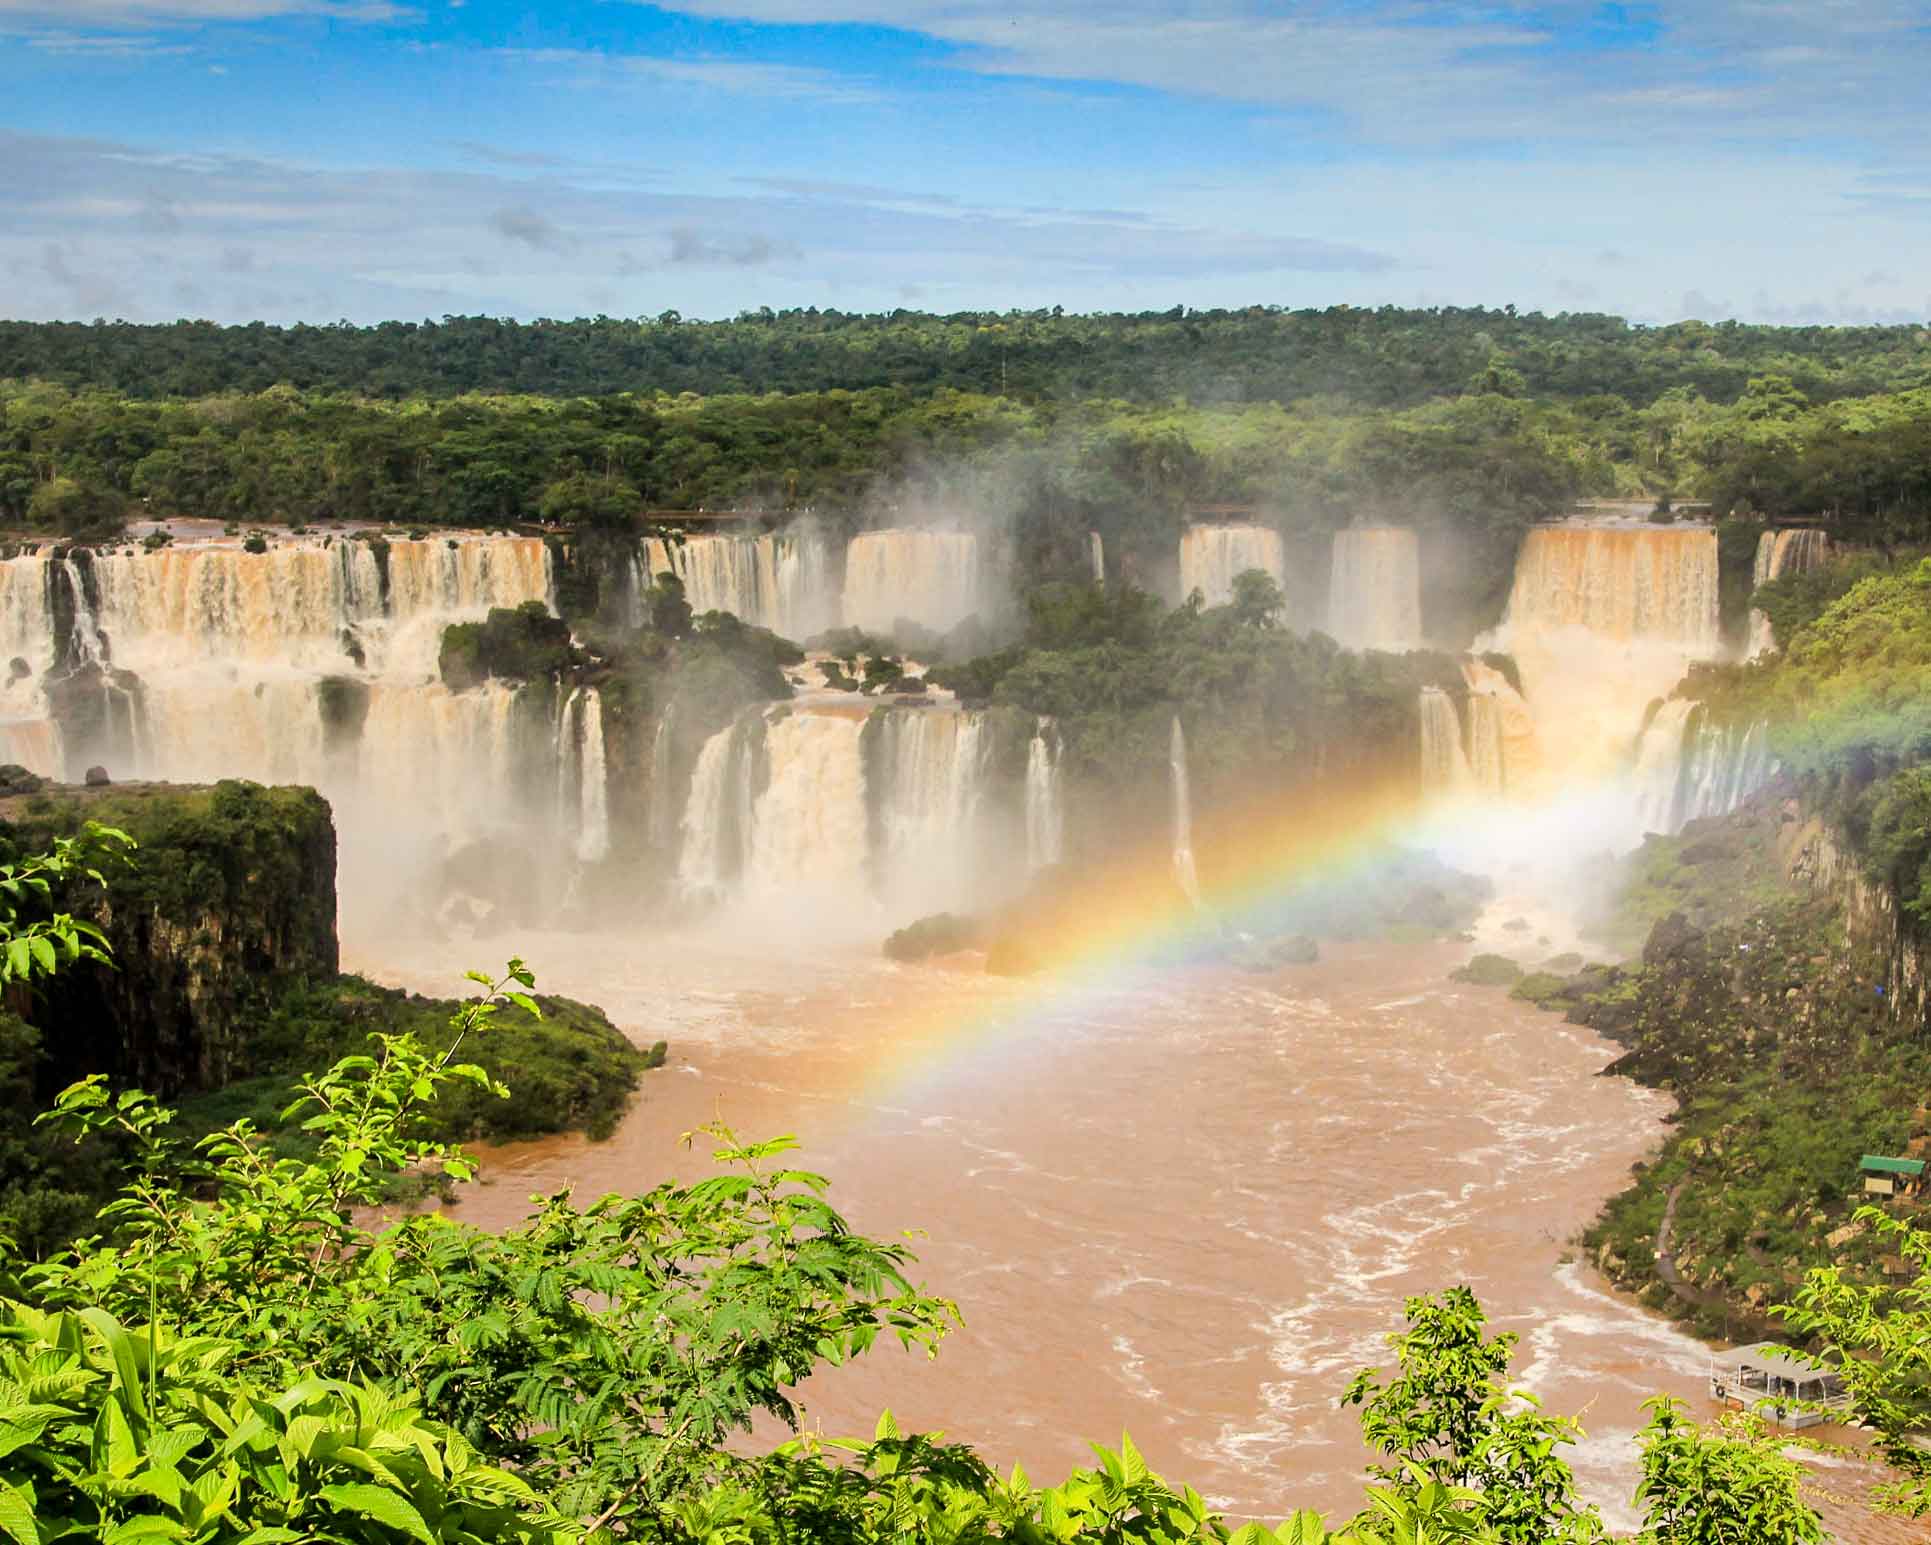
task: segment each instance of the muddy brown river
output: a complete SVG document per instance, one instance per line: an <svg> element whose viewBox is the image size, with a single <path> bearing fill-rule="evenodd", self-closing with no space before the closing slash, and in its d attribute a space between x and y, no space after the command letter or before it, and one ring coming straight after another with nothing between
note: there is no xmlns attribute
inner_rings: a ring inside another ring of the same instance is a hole
<svg viewBox="0 0 1931 1545"><path fill-rule="evenodd" d="M585 1196L710 1172L679 1135L719 1118L749 1138L792 1132L854 1226L880 1236L919 1229L917 1279L958 1301L967 1321L932 1362L887 1346L805 1388L807 1423L830 1433L868 1433L881 1408L1054 1480L1127 1429L1158 1471L1195 1486L1233 1516L1278 1516L1300 1505L1346 1514L1358 1505L1364 1448L1337 1398L1356 1368L1382 1362L1405 1295L1469 1283L1498 1325L1520 1335L1515 1381L1588 1429L1573 1458L1587 1494L1627 1529L1642 1399L1668 1391L1707 1416L1705 1347L1604 1287L1571 1240L1660 1137L1667 1098L1597 1074L1615 1054L1599 1037L1489 991L1447 981L1466 946L1351 947L1269 976L1204 967L1121 977L1055 992L978 973L975 960L905 968L857 951L780 958L759 943L657 937L649 954L575 937L521 935L514 943L547 989L600 1003L639 1042L668 1039L672 1052L608 1142L563 1138L487 1151L487 1184L467 1191L456 1215L485 1227L517 1220L531 1195L573 1184ZM445 995L462 967L498 960L507 950L465 940L406 960L384 945L380 978ZM1843 1538L1888 1543L1922 1536L1831 1501L1866 1489L1865 1466L1838 1464L1814 1488Z"/></svg>

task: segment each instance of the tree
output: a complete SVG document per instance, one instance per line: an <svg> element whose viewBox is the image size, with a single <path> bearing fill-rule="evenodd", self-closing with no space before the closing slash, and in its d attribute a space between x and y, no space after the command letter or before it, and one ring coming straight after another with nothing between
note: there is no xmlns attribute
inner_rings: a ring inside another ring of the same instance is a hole
<svg viewBox="0 0 1931 1545"><path fill-rule="evenodd" d="M627 529L633 525L643 503L634 485L622 477L575 473L549 484L543 491L538 508L541 518L548 523L605 530Z"/></svg>
<svg viewBox="0 0 1931 1545"><path fill-rule="evenodd" d="M1882 1453L1904 1478L1887 1493L1891 1503L1910 1517L1931 1517L1931 1457L1912 1440L1931 1419L1931 1234L1872 1206L1858 1211L1855 1219L1891 1241L1900 1257L1916 1268L1914 1280L1893 1289L1856 1281L1836 1266L1812 1270L1794 1304L1780 1310L1795 1332L1818 1340L1825 1349L1819 1361L1843 1378L1858 1417L1876 1432Z"/></svg>
<svg viewBox="0 0 1931 1545"><path fill-rule="evenodd" d="M1349 1385L1342 1402L1362 1406L1361 1425L1366 1442L1392 1462L1371 1466L1372 1472L1405 1496L1431 1485L1467 1492L1466 1511L1475 1523L1512 1545L1594 1541L1604 1537L1600 1516L1577 1499L1573 1473L1554 1451L1581 1436L1576 1422L1543 1416L1530 1396L1508 1390L1503 1383L1517 1338L1508 1332L1487 1337L1482 1309L1470 1289L1455 1286L1438 1297L1410 1297L1405 1306L1407 1329L1388 1338L1400 1358L1396 1376L1377 1383L1378 1369L1363 1370Z"/></svg>
<svg viewBox="0 0 1931 1545"><path fill-rule="evenodd" d="M1661 1396L1646 1404L1655 1413L1642 1434L1642 1473L1635 1500L1646 1509L1643 1540L1658 1545L1817 1545L1824 1537L1821 1522L1799 1496L1800 1465L1784 1455L1779 1444L1746 1426L1709 1438L1683 1416L1680 1402Z"/></svg>
<svg viewBox="0 0 1931 1545"><path fill-rule="evenodd" d="M1236 617L1245 625L1262 629L1275 628L1285 607L1285 597L1277 581L1264 570L1250 569L1237 574L1233 579L1231 604Z"/></svg>
<svg viewBox="0 0 1931 1545"><path fill-rule="evenodd" d="M106 537L118 534L126 524L126 502L120 495L112 490L64 476L37 485L27 503L26 513L29 524L51 529L64 536L81 537Z"/></svg>

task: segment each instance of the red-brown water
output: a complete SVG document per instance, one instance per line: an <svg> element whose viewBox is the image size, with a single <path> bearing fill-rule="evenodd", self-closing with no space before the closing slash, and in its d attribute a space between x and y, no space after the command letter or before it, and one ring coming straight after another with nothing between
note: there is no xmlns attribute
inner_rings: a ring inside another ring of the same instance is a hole
<svg viewBox="0 0 1931 1545"><path fill-rule="evenodd" d="M852 1224L879 1236L917 1228L922 1281L959 1301L967 1322L933 1362L884 1347L804 1391L809 1423L831 1433L868 1433L878 1412L979 1445L994 1463L1055 1479L1126 1428L1159 1471L1194 1485L1235 1516L1358 1506L1363 1449L1337 1397L1356 1368L1382 1362L1405 1296L1468 1282L1499 1325L1520 1335L1516 1381L1588 1428L1574 1461L1589 1495L1626 1528L1641 1400L1667 1391L1707 1415L1705 1348L1604 1288L1569 1243L1660 1137L1667 1099L1598 1074L1615 1052L1603 1040L1492 992L1446 981L1461 953L1448 946L1354 948L1269 976L1196 968L1122 979L1056 999L958 964L904 968L861 954L777 958L756 940L657 939L648 954L576 937L519 938L543 988L598 1002L639 1042L668 1038L672 1051L610 1141L551 1140L488 1151L486 1186L467 1192L458 1216L485 1227L515 1221L531 1195L574 1184L585 1197L708 1172L706 1153L680 1147L680 1133L720 1117L752 1138L794 1132ZM433 965L385 952L383 976L426 991L451 992L457 970L502 954L469 940ZM1919 1536L1889 1523L1852 1522L1843 1537L1886 1544ZM1015 1029L988 1040L958 1030L1003 1015ZM1831 1471L1828 1485L1861 1490L1868 1474Z"/></svg>

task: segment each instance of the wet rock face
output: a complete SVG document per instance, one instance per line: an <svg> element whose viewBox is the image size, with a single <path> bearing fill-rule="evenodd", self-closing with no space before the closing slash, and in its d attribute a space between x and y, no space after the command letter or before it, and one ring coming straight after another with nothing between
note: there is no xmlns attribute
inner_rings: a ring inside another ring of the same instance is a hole
<svg viewBox="0 0 1931 1545"><path fill-rule="evenodd" d="M127 861L103 865L105 886L82 880L58 904L103 928L117 969L83 966L60 976L30 1012L50 1056L44 1076L54 1089L85 1072L104 1072L167 1096L221 1086L233 1076L242 1039L292 977L329 978L337 974L335 832L328 804L312 790L226 782L211 787L95 784L84 787L49 785L37 793L0 799L0 843L17 855L45 851L54 837L76 834L89 819L127 831L139 844Z"/></svg>

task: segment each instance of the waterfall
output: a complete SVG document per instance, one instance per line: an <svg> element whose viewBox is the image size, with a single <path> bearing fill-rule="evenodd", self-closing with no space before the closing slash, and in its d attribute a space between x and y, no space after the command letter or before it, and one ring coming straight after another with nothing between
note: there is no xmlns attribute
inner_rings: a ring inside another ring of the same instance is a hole
<svg viewBox="0 0 1931 1545"><path fill-rule="evenodd" d="M24 659L33 675L40 676L53 662L53 626L48 559L33 554L0 561L0 650L8 659Z"/></svg>
<svg viewBox="0 0 1931 1545"><path fill-rule="evenodd" d="M1469 688L1467 756L1473 787L1490 795L1531 790L1541 778L1542 764L1536 718L1525 699L1501 671L1474 658L1463 661L1463 677Z"/></svg>
<svg viewBox="0 0 1931 1545"><path fill-rule="evenodd" d="M61 561L61 572L71 603L73 618L70 647L66 657L72 665L102 665L104 652L97 622L89 603L86 580L78 563L71 556Z"/></svg>
<svg viewBox="0 0 1931 1545"><path fill-rule="evenodd" d="M62 768L61 738L50 716L44 681L55 660L54 619L51 570L46 558L30 555L0 561L0 683L0 762L19 765L44 776L58 776Z"/></svg>
<svg viewBox="0 0 1931 1545"><path fill-rule="evenodd" d="M1418 648L1422 642L1419 543L1414 530L1394 527L1355 527L1334 533L1328 607L1328 634L1349 648L1403 651Z"/></svg>
<svg viewBox="0 0 1931 1545"><path fill-rule="evenodd" d="M844 714L791 712L770 725L766 738L769 781L754 803L743 885L751 901L786 908L822 908L827 902L848 907L865 894L867 818L861 749L862 719Z"/></svg>
<svg viewBox="0 0 1931 1545"><path fill-rule="evenodd" d="M1434 687L1424 687L1420 694L1421 776L1423 792L1438 795L1456 796L1467 792L1475 783L1464 744L1461 725L1454 701L1446 692Z"/></svg>
<svg viewBox="0 0 1931 1545"><path fill-rule="evenodd" d="M1768 782L1777 768L1769 748L1767 726L1760 722L1745 726L1717 726L1709 724L1706 716L1700 716L1689 738L1677 817L1677 828L1691 820L1728 813Z"/></svg>
<svg viewBox="0 0 1931 1545"><path fill-rule="evenodd" d="M1660 703L1636 741L1632 781L1639 832L1673 833L1681 826L1682 786L1685 769L1685 750L1692 720L1700 706L1693 701L1674 697Z"/></svg>
<svg viewBox="0 0 1931 1545"><path fill-rule="evenodd" d="M1098 531L1088 531L1089 550L1093 582L1098 585L1104 585L1106 576L1103 538Z"/></svg>
<svg viewBox="0 0 1931 1545"><path fill-rule="evenodd" d="M1234 576L1251 569L1261 569L1283 584L1286 573L1283 541L1279 533L1268 527L1246 524L1203 524L1189 527L1182 536L1179 552L1180 598L1183 602L1196 590L1200 591L1207 606L1223 605L1232 599Z"/></svg>
<svg viewBox="0 0 1931 1545"><path fill-rule="evenodd" d="M882 785L869 793L881 817L875 827L880 849L872 855L872 867L881 894L904 910L925 911L977 904L989 876L980 860L987 847L980 823L988 750L984 713L918 709L886 710L876 726L881 742L870 762Z"/></svg>
<svg viewBox="0 0 1931 1545"><path fill-rule="evenodd" d="M651 846L661 851L669 850L678 837L679 815L671 784L672 775L673 727L677 712L677 701L673 697L663 708L653 735L649 769L647 829Z"/></svg>
<svg viewBox="0 0 1931 1545"><path fill-rule="evenodd" d="M1180 719L1177 715L1173 718L1170 739L1170 768L1173 839L1172 866L1176 881L1196 910L1203 906L1192 844L1192 817L1186 743Z"/></svg>
<svg viewBox="0 0 1931 1545"><path fill-rule="evenodd" d="M730 612L744 621L798 641L825 631L837 622L828 551L821 537L809 530L753 535L696 534L679 542L650 537L643 546L643 569L647 575L674 574L683 584L687 600L697 615L713 610Z"/></svg>
<svg viewBox="0 0 1931 1545"><path fill-rule="evenodd" d="M609 848L608 797L601 697L596 688L574 688L561 702L556 728L554 765L556 772L558 830L576 832L575 854L580 862L595 863L607 855Z"/></svg>
<svg viewBox="0 0 1931 1545"><path fill-rule="evenodd" d="M1505 623L1511 639L1571 627L1611 639L1657 641L1713 652L1719 636L1718 552L1713 529L1678 525L1570 525L1537 526L1526 534L1518 560Z"/></svg>
<svg viewBox="0 0 1931 1545"><path fill-rule="evenodd" d="M1765 530L1760 536L1754 561L1753 590L1782 576L1815 570L1830 561L1832 546L1828 534L1816 528ZM1750 611L1747 656L1754 657L1777 647L1768 616L1754 608Z"/></svg>
<svg viewBox="0 0 1931 1545"><path fill-rule="evenodd" d="M1660 703L1639 738L1635 754L1634 786L1641 831L1674 834L1692 820L1729 813L1765 784L1776 769L1768 744L1767 726L1760 722L1744 726L1712 725L1705 706L1692 700L1674 697Z"/></svg>
<svg viewBox="0 0 1931 1545"><path fill-rule="evenodd" d="M219 542L92 554L87 561L34 555L0 564L0 647L15 645L31 676L11 682L0 707L0 741L44 762L36 770L71 778L98 761L115 777L197 782L233 777L317 786L333 803L341 841L342 893L349 913L390 900L423 911L409 888L472 845L514 836L541 853L599 853L608 845L607 810L594 768L603 758L601 702L589 691L565 704L567 727L517 708L517 693L496 682L454 694L439 681L437 661L444 627L528 602L553 602L552 554L541 539L467 534L403 541L283 541L262 554ZM536 760L569 785L568 800L544 799L530 783ZM54 639L56 622L71 618L72 639ZM49 701L58 705L59 728L46 723Z"/></svg>
<svg viewBox="0 0 1931 1545"><path fill-rule="evenodd" d="M853 538L847 551L843 601L843 623L875 633L889 633L898 619L908 619L931 631L943 634L983 608L983 580L977 536L968 532L903 529L886 529L861 533Z"/></svg>
<svg viewBox="0 0 1931 1545"><path fill-rule="evenodd" d="M747 745L741 722L718 731L704 742L696 763L681 824L682 840L676 883L679 894L691 902L717 901L726 895L742 870L747 826L741 820L741 790L746 782Z"/></svg>
<svg viewBox="0 0 1931 1545"><path fill-rule="evenodd" d="M1708 527L1622 522L1534 527L1523 539L1504 622L1492 638L1477 641L1476 648L1505 650L1514 658L1528 704L1533 706L1550 779L1571 788L1627 772L1630 745L1653 702L1670 696L1692 662L1720 655L1717 540Z"/></svg>
<svg viewBox="0 0 1931 1545"><path fill-rule="evenodd" d="M1051 718L1042 716L1037 721L1035 733L1029 744L1025 788L1025 805L1028 869L1035 872L1060 862L1063 856L1063 833L1064 821L1057 731Z"/></svg>

